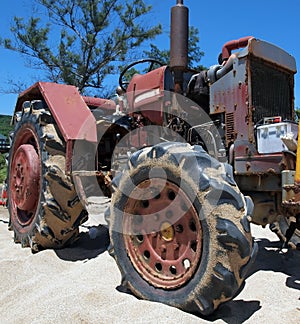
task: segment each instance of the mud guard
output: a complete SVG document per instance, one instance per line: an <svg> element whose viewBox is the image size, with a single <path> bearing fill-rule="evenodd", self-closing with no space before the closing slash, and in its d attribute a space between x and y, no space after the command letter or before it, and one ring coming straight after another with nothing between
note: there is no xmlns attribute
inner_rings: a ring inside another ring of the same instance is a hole
<svg viewBox="0 0 300 324"><path fill-rule="evenodd" d="M96 143L97 139L96 122L94 117L84 100L75 86L46 82L38 82L20 94L17 101L14 113L14 115L18 112L23 111L23 103L27 101L38 100L44 100L46 103L53 117L56 122L63 137L66 142L77 140L84 140Z"/></svg>

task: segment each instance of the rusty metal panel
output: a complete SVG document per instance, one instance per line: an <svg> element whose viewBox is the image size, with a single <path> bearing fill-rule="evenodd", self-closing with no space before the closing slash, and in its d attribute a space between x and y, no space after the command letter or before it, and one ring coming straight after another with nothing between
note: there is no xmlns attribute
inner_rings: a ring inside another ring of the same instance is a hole
<svg viewBox="0 0 300 324"><path fill-rule="evenodd" d="M23 102L29 100L29 101L37 99L44 99L56 122L66 142L74 140L85 140L93 142L97 142L96 122L94 117L75 86L66 85L46 82L38 82L19 95L16 107L15 112L23 110L22 109Z"/></svg>
<svg viewBox="0 0 300 324"><path fill-rule="evenodd" d="M163 116L164 102L160 99L162 99L164 95L165 83L167 80L167 76L171 71L165 66L159 68L149 72L143 75L134 75L128 86L126 94L129 106L129 112L134 113L132 112L141 111L144 117L148 118L152 123L161 125L163 122Z"/></svg>
<svg viewBox="0 0 300 324"><path fill-rule="evenodd" d="M171 12L171 29L170 36L171 40L170 53L170 66L172 70L186 70L188 63L188 55L189 27L188 29L189 24L188 19L189 21L189 12L188 8L181 3L177 2L176 6L172 7Z"/></svg>
<svg viewBox="0 0 300 324"><path fill-rule="evenodd" d="M239 175L240 174L235 174L234 178L239 188L242 192L251 192L251 198L253 199L255 196L255 192L259 192L257 196L261 197L264 201L262 193L263 192L270 194L277 192L278 193L282 193L282 188L281 183L279 180L280 178L278 174L266 173L261 174L257 173L258 174L251 174L247 175L243 174Z"/></svg>
<svg viewBox="0 0 300 324"><path fill-rule="evenodd" d="M272 44L254 38L249 41L248 52L253 55L262 59L270 62L295 73L297 72L296 66L296 62L294 57L282 49Z"/></svg>
<svg viewBox="0 0 300 324"><path fill-rule="evenodd" d="M101 98L96 97L82 96L83 99L87 106L88 106L91 108L101 108L102 110L103 111L108 114L112 114L116 109L116 104L113 100Z"/></svg>
<svg viewBox="0 0 300 324"><path fill-rule="evenodd" d="M235 170L236 174L249 174L247 175L256 174L270 173L273 174L280 174L282 170L282 164L281 166L282 158L282 154L272 154L268 155L255 155L251 157L241 156L235 158Z"/></svg>
<svg viewBox="0 0 300 324"><path fill-rule="evenodd" d="M225 113L226 126L229 126L228 130L231 130L226 133L226 144L231 143L237 139L244 139L249 137L248 130L249 132L249 114L252 112L249 112L249 88L247 74L247 69L246 60L244 59L239 60L235 58L232 69L225 75L210 86L210 114L214 114Z"/></svg>
<svg viewBox="0 0 300 324"><path fill-rule="evenodd" d="M64 85L53 83L46 83L40 82L39 85L40 90L66 141L71 140L85 140L95 142L97 141L96 123L94 118L75 86Z"/></svg>
<svg viewBox="0 0 300 324"><path fill-rule="evenodd" d="M260 154L257 152L256 145L246 140L238 141L234 142L235 159L234 166L235 174L245 174L249 175L254 174L260 174L260 175L269 173L274 174L280 174L284 166L283 153L264 154Z"/></svg>

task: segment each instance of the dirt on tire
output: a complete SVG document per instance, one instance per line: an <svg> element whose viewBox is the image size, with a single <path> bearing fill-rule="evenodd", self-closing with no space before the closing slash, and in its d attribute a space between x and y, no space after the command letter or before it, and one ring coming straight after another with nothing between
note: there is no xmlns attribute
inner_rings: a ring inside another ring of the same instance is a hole
<svg viewBox="0 0 300 324"><path fill-rule="evenodd" d="M115 259L122 274L122 285L140 298L162 302L187 311L207 315L213 312L220 304L233 298L241 288L250 264L256 253L256 247L252 242L249 223L247 217L251 212L251 206L240 192L234 181L230 166L222 164L208 155L201 147L178 143L163 143L136 152L130 159L127 170L114 179L113 184L114 191L110 209L107 213L107 220L110 225L111 254ZM166 187L160 189L160 194L153 194L155 185L147 184L156 171L163 175ZM184 250L181 245L183 235L194 231L201 228L201 236L187 242L189 251ZM168 220L170 234L165 235L163 225L168 217L163 215L174 214L176 209L180 215L172 225ZM191 267L175 272L178 268L182 269L179 264L181 256L177 249L186 255L183 261L188 260L187 264L198 262L190 276ZM152 226L162 229L154 235L151 230L147 233L139 226L141 222L147 227L149 217L154 220ZM180 196L182 201L190 201L189 209L181 207L187 203L180 202L175 207L169 207L176 196ZM175 194L169 197L163 191L174 186L179 188ZM195 209L200 226L186 225L195 223L195 212L190 212L191 208ZM156 209L158 199L162 199L162 211ZM169 284L173 279L180 283L175 285ZM186 213L190 214L190 223L186 220ZM199 258L193 257L194 253L200 253ZM128 223L132 225L130 233L128 230ZM181 281L177 276L180 271ZM167 250L166 255L160 251ZM201 243L201 249L196 249ZM132 217L132 222L127 220Z"/></svg>
<svg viewBox="0 0 300 324"><path fill-rule="evenodd" d="M37 252L43 249L52 248L61 248L73 242L77 238L80 224L87 219L87 214L77 195L72 179L66 172L66 145L60 132L45 103L39 100L31 101L31 109L24 110L20 119L16 125L13 137L9 158L8 175L9 193L8 197L10 218L9 226L14 232L15 243L21 243L23 247L30 246L33 252ZM22 184L26 185L26 178L30 172L22 172L23 165L27 167L38 167L34 189L28 189L22 193ZM17 151L23 149L33 153L37 156L38 162L31 162L28 157L18 156ZM34 191L36 196L32 202L27 203L27 194ZM19 170L13 170L16 164Z"/></svg>

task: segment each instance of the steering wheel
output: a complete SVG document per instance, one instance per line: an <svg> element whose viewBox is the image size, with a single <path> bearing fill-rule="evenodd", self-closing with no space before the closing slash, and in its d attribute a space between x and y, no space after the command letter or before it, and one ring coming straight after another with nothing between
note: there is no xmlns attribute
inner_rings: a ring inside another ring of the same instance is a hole
<svg viewBox="0 0 300 324"><path fill-rule="evenodd" d="M153 70L153 66L156 64L158 64L160 66L166 65L161 62L157 60L149 58L146 59L144 59L136 61L127 66L121 73L119 77L119 85L124 92L126 92L127 87L129 83L129 82L123 80L124 76L129 69L136 65L144 63L150 63L147 73Z"/></svg>

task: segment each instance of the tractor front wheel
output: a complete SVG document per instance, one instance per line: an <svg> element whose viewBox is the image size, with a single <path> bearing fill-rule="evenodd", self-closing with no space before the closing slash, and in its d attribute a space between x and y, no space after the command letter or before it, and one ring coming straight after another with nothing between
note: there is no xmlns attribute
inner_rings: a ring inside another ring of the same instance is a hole
<svg viewBox="0 0 300 324"><path fill-rule="evenodd" d="M251 211L247 209L246 200L239 191L233 179L230 167L220 163L208 155L201 147L178 143L164 143L140 150L133 155L128 164L128 169L113 180L114 191L111 206L106 214L110 229L110 254L115 258L122 275L122 285L140 298L166 303L189 312L197 312L203 315L207 315L214 311L221 303L231 299L236 295L244 281L251 259L255 254L256 249L253 245L247 216Z"/></svg>
<svg viewBox="0 0 300 324"><path fill-rule="evenodd" d="M74 241L79 233L79 225L86 219L87 215L76 193L72 180L65 172L65 144L50 113L41 101L33 101L30 109L24 111L15 129L9 157L8 174L8 194L10 221L9 227L14 231L14 239L16 243L21 243L23 247L30 246L33 252L48 248L61 248Z"/></svg>

